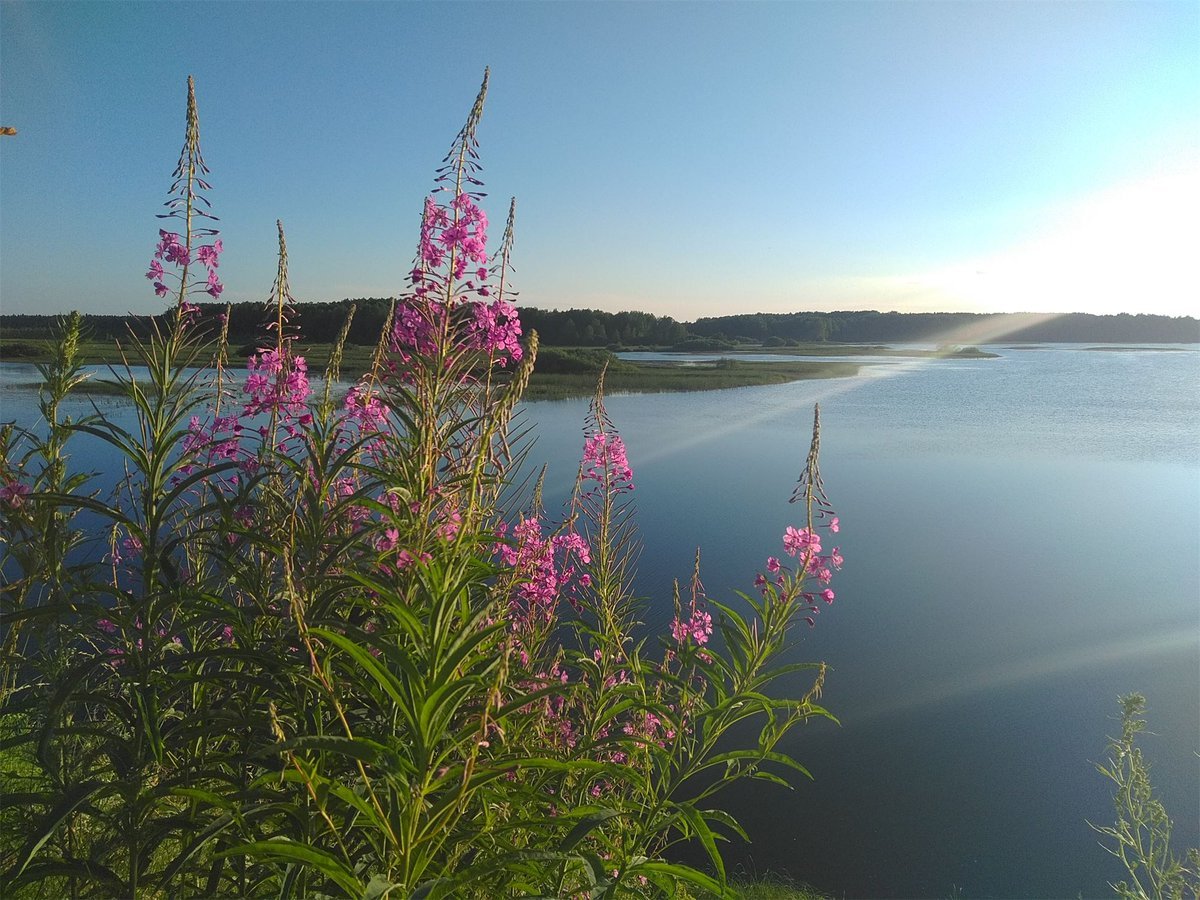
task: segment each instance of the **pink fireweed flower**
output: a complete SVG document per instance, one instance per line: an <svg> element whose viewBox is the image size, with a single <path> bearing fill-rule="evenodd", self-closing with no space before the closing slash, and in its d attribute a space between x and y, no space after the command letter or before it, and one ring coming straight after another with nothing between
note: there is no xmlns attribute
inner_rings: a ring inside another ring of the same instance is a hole
<svg viewBox="0 0 1200 900"><path fill-rule="evenodd" d="M472 318L467 322L467 342L469 347L480 350L492 357L498 357L497 362L503 366L510 359L515 362L522 358L523 350L520 344L522 329L515 306L507 301L497 300L489 304L471 303Z"/></svg>
<svg viewBox="0 0 1200 900"><path fill-rule="evenodd" d="M377 549L384 552L390 551L397 546L399 539L399 531L395 528L389 528L385 530L385 536L377 540Z"/></svg>
<svg viewBox="0 0 1200 900"><path fill-rule="evenodd" d="M222 246L215 229L206 226L218 218L209 211L209 203L204 193L212 188L204 177L209 171L203 159L199 142L199 128L193 80L189 77L186 136L169 191L170 199L166 202L167 212L160 215L160 219L175 220L182 233L161 228L147 277L152 282L156 294L161 297L169 293L164 280L164 263L185 270L196 259L208 270L208 284L203 286L199 272L188 272L189 280L179 285L180 299L204 289L214 298L220 294L222 287L212 276L217 266ZM183 281L186 271L171 274ZM211 243L198 246L200 239L211 239Z"/></svg>
<svg viewBox="0 0 1200 900"><path fill-rule="evenodd" d="M215 272L210 270L208 274L206 293L210 294L213 298L219 298L224 288L223 284L219 280Z"/></svg>
<svg viewBox="0 0 1200 900"><path fill-rule="evenodd" d="M632 469L629 464L625 445L617 433L598 431L586 436L583 457L583 477L585 481L594 481L600 486L616 492L630 491L634 490Z"/></svg>
<svg viewBox="0 0 1200 900"><path fill-rule="evenodd" d="M219 265L219 255L223 249L223 245L222 241L218 239L212 245L203 245L197 248L197 259L210 270L210 276L212 270L216 269Z"/></svg>
<svg viewBox="0 0 1200 900"><path fill-rule="evenodd" d="M311 419L306 403L311 391L307 376L307 366L304 357L281 355L277 350L264 349L258 355L249 357L247 364L248 374L244 389L249 398L243 411L243 415L254 415L275 410L287 417L297 418L303 424Z"/></svg>
<svg viewBox="0 0 1200 900"><path fill-rule="evenodd" d="M840 529L840 525L839 518L834 516L828 526L830 531L834 533L838 533Z"/></svg>
<svg viewBox="0 0 1200 900"><path fill-rule="evenodd" d="M24 503L24 499L31 491L29 486L14 480L8 480L0 489L0 501L11 508L16 509L22 507Z"/></svg>
<svg viewBox="0 0 1200 900"><path fill-rule="evenodd" d="M766 565L767 566L767 570L773 574L778 573L781 569L781 563L776 557L768 557Z"/></svg>
<svg viewBox="0 0 1200 900"><path fill-rule="evenodd" d="M443 540L452 542L459 532L461 521L461 516L459 512L454 510L447 515L445 521L438 528L438 533Z"/></svg>
<svg viewBox="0 0 1200 900"><path fill-rule="evenodd" d="M678 644L683 645L689 641L699 646L706 644L713 630L713 624L711 614L706 611L697 609L693 611L690 618L682 621L678 616L672 620L671 631L672 635Z"/></svg>
<svg viewBox="0 0 1200 900"><path fill-rule="evenodd" d="M390 337L390 349L406 361L414 356L430 356L437 351L437 338L445 322L446 312L442 303L410 300L406 299L397 304Z"/></svg>
<svg viewBox="0 0 1200 900"><path fill-rule="evenodd" d="M388 409L381 401L378 394L371 390L370 384L362 382L353 387L347 394L344 403L344 408L347 418L358 422L361 427L367 430L382 430L387 424Z"/></svg>
<svg viewBox="0 0 1200 900"><path fill-rule="evenodd" d="M820 538L816 533L807 528L796 529L792 526L787 526L783 538L785 550L790 556L796 557L804 553L808 555L820 553L821 549Z"/></svg>
<svg viewBox="0 0 1200 900"><path fill-rule="evenodd" d="M590 564L590 549L582 536L572 532L556 535L549 538L544 537L541 521L535 517L521 519L511 530L511 543L496 543L492 549L502 564L512 569L516 579L509 601L513 631L519 631L536 622L548 623L552 620L560 598L577 603L571 592L572 583L584 588L591 580L585 575L578 575L578 565Z"/></svg>

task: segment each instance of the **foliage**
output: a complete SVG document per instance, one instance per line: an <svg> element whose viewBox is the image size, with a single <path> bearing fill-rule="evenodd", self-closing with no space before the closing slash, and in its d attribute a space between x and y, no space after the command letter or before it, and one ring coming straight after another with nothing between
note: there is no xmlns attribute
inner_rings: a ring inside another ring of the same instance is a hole
<svg viewBox="0 0 1200 900"><path fill-rule="evenodd" d="M64 419L60 404L80 383L81 317L64 322L55 359L45 367L40 428L4 427L0 496L4 617L0 744L6 800L0 844L0 885L9 897L317 897L674 896L684 884L729 897L718 841L743 831L714 798L742 777L776 781L807 770L778 747L794 725L830 714L818 704L824 663L778 664L792 629L835 598L828 584L842 556L820 542L837 528L817 473L818 421L796 495L806 520L783 534L784 559L769 558L753 592L725 605L705 596L698 567L676 596L669 634L646 634L631 583L637 550L632 466L604 403L603 367L587 421L577 485L561 521L546 516L539 488L521 490L527 438L518 405L538 357L537 333L523 334L510 287L515 205L494 253L489 254L475 137L488 87L484 84L426 199L408 290L389 306L366 371L342 400L331 393L358 310L346 309L320 392L310 385L281 222L277 273L245 371L229 368L231 309L206 318L194 299L220 296L220 242L209 207L194 91L189 78L185 141L169 196L148 279L173 308L129 334L119 378L128 413ZM110 492L68 463L95 441L119 456L121 476ZM715 875L670 861L681 842L699 843ZM801 672L812 678L802 697L773 697L778 679Z"/></svg>
<svg viewBox="0 0 1200 900"><path fill-rule="evenodd" d="M1098 771L1113 782L1116 823L1111 826L1091 826L1110 841L1106 849L1120 859L1131 879L1111 885L1121 898L1200 898L1200 850L1194 848L1187 851L1185 858L1175 857L1170 846L1172 824L1162 803L1154 793L1149 776L1149 767L1135 741L1147 724L1141 717L1147 705L1143 695L1132 692L1119 698L1122 711L1121 737L1110 739L1108 760L1097 765Z"/></svg>
<svg viewBox="0 0 1200 900"><path fill-rule="evenodd" d="M1194 317L1141 314L1098 315L1079 313L1045 317L1033 322L1021 314L939 313L906 313L866 311L743 314L702 318L689 324L643 312L609 312L592 309L548 310L519 306L519 316L527 329L538 331L545 346L626 348L643 347L700 350L729 349L739 343L760 343L765 347L789 347L804 343L836 347L838 343L935 342L952 333L1003 335L1006 340L1030 342L1200 343L1200 322ZM326 302L307 301L296 306L297 325L310 341L331 344L352 304L357 310L348 340L353 345L372 346L390 309L390 298L363 298ZM53 323L53 316L0 314L0 328L7 338L46 338ZM235 345L255 340L260 317L257 303L234 303L229 314L230 337ZM122 338L131 324L122 316L87 315L86 325L97 337ZM198 302L201 320L212 325L224 311L224 305ZM0 358L9 358L7 343L0 346ZM147 325L134 321L133 326L144 334ZM738 335L736 343L727 336Z"/></svg>
<svg viewBox="0 0 1200 900"><path fill-rule="evenodd" d="M609 351L600 349L565 349L545 347L540 350L535 367L535 374L586 374L595 377L607 369L631 368L628 364L624 364Z"/></svg>

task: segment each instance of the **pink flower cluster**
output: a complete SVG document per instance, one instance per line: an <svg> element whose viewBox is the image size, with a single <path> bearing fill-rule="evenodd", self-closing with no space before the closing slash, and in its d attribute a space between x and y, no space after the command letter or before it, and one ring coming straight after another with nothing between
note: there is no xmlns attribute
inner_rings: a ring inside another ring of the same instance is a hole
<svg viewBox="0 0 1200 900"><path fill-rule="evenodd" d="M583 454L583 465L582 476L585 481L592 481L604 489L617 493L634 490L633 475L627 456L626 448L620 436L614 432L595 431L586 436Z"/></svg>
<svg viewBox="0 0 1200 900"><path fill-rule="evenodd" d="M522 330L516 307L502 298L490 303L475 303L471 305L472 318L467 325L467 343L470 348L481 351L494 358L503 366L509 358L515 363L522 358L523 352L520 342Z"/></svg>
<svg viewBox="0 0 1200 900"><path fill-rule="evenodd" d="M368 431L379 431L385 429L387 422L388 408L380 399L378 391L373 390L368 382L363 381L351 388L344 399L344 409L347 419L358 422L361 429Z"/></svg>
<svg viewBox="0 0 1200 900"><path fill-rule="evenodd" d="M251 354L247 363L248 374L244 388L248 398L242 415L255 415L265 412L276 411L285 418L292 419L300 426L306 426L312 423L312 417L307 408L307 401L311 393L305 358L263 348L257 356ZM289 423L287 427L290 435L296 435L295 425Z"/></svg>
<svg viewBox="0 0 1200 900"><path fill-rule="evenodd" d="M446 352L480 351L501 366L522 358L520 342L522 331L516 308L501 297L487 303L492 294L487 265L487 216L470 194L460 192L448 206L439 205L433 196L426 197L416 267L411 271L412 295L398 304L390 335L391 350L407 362L414 357L428 357L437 352L444 334L450 337ZM475 295L482 300L464 303L466 295Z"/></svg>
<svg viewBox="0 0 1200 900"><path fill-rule="evenodd" d="M25 496L29 494L31 490L29 486L14 479L7 480L0 488L0 502L14 509L20 508L23 505Z"/></svg>
<svg viewBox="0 0 1200 900"><path fill-rule="evenodd" d="M552 621L559 600L572 584L587 588L591 576L579 569L590 564L590 549L585 539L572 531L544 538L542 522L535 517L523 518L513 528L510 542L497 543L493 549L502 564L516 572L518 583L509 603L514 631L537 622L546 624Z"/></svg>
<svg viewBox="0 0 1200 900"><path fill-rule="evenodd" d="M449 257L453 257L453 270L449 276L460 280L466 273L469 262L485 267L487 260L486 250L488 219L469 194L461 193L451 203L449 209L439 205L432 196L426 198L419 245L419 257L422 264L432 269L442 268ZM412 273L418 296L422 296L434 287L425 280L419 268ZM482 277L486 277L486 270L481 268Z"/></svg>
<svg viewBox="0 0 1200 900"><path fill-rule="evenodd" d="M681 645L689 641L701 646L707 643L713 630L713 624L711 614L702 609L694 609L689 619L684 621L677 617L673 620L671 628L674 639Z"/></svg>
<svg viewBox="0 0 1200 900"><path fill-rule="evenodd" d="M160 297L165 297L170 290L164 282L165 274L163 263L171 264L182 269L191 264L192 257L180 234L159 229L160 241L157 245L145 278L152 280L155 293ZM207 287L203 290L215 299L219 297L224 288L216 272L219 265L219 257L224 247L220 239L215 239L212 244L203 245L196 248L196 258L207 270Z"/></svg>
<svg viewBox="0 0 1200 900"><path fill-rule="evenodd" d="M415 356L431 356L437 349L437 341L444 325L446 315L444 305L438 301L402 299L396 306L390 338L390 349L406 361Z"/></svg>
<svg viewBox="0 0 1200 900"><path fill-rule="evenodd" d="M189 424L188 435L184 440L184 451L192 454L208 448L210 459L236 459L241 433L243 429L238 416L220 416L208 424L203 423L198 416L192 416Z"/></svg>
<svg viewBox="0 0 1200 900"><path fill-rule="evenodd" d="M813 578L824 587L819 592L801 591L799 595L808 603L813 604L819 599L831 605L835 598L835 592L828 587L834 571L841 569L844 559L839 548L835 547L827 554L822 553L821 537L813 528L788 526L783 535L784 548L787 555L798 561L796 580L789 581L788 570L776 557L768 557L766 564L767 572L774 576L773 584L776 589L798 589L804 578ZM760 573L755 580L755 585L765 594L771 589L767 576ZM815 624L813 617L819 612L819 606L811 605L807 609L812 615L805 618L811 626ZM838 517L833 517L828 526L829 530L836 533L841 529Z"/></svg>

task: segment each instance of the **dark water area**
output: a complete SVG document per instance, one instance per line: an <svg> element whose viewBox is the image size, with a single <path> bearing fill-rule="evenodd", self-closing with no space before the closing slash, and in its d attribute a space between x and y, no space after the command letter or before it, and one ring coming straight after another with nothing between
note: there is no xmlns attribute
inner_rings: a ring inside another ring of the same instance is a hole
<svg viewBox="0 0 1200 900"><path fill-rule="evenodd" d="M1176 850L1200 844L1200 463L1200 352L1086 351L1077 346L1043 345L1037 351L993 346L1000 359L882 361L853 378L689 394L611 396L606 404L630 451L643 545L637 587L648 599L647 628L666 631L673 578L688 579L696 547L702 548L702 577L710 596L724 601L748 590L768 555L780 555L783 528L801 522L804 511L786 503L807 452L813 402L822 406L822 468L829 497L841 519L845 570L835 578L836 602L796 633L795 660L826 660L831 667L822 700L842 723L813 722L794 731L786 748L814 773L790 791L764 783L734 785L722 799L754 839L728 845L727 861L750 872L782 871L840 897L1104 897L1122 872L1086 824L1112 822L1110 784L1093 769L1118 726L1116 697L1135 689L1147 695L1149 730L1142 741L1156 788L1175 822ZM586 400L528 403L523 414L539 435L529 462L548 462L547 510L570 490L581 447ZM0 365L0 420L35 416L30 393L3 388L17 378ZM97 397L100 408L122 415L120 401ZM800 676L783 687L802 692Z"/></svg>
<svg viewBox="0 0 1200 900"><path fill-rule="evenodd" d="M754 840L730 846L730 861L750 872L783 871L841 897L1065 897L1112 895L1106 884L1122 874L1086 822L1111 823L1111 792L1093 766L1118 728L1116 697L1135 689L1148 695L1150 732L1143 741L1155 784L1175 822L1177 849L1200 844L1200 515L1200 352L1085 352L1078 347L1044 346L1036 353L990 347L1002 359L909 361L872 366L856 378L694 394L609 397L607 406L630 448L644 545L638 588L659 603L646 611L650 628L665 628L672 578L687 579L696 547L703 548L702 577L711 597L726 600L734 589L747 591L768 555L779 555L781 533L803 513L786 502L807 450L813 401L822 404L822 467L828 493L841 518L845 569L833 582L838 598L810 630L801 624L793 659L824 659L832 665L823 700L842 723L814 722L795 731L788 749L815 774L789 792L766 783L735 785L723 799ZM532 403L541 441L532 458L552 460L551 486L566 491L586 403Z"/></svg>

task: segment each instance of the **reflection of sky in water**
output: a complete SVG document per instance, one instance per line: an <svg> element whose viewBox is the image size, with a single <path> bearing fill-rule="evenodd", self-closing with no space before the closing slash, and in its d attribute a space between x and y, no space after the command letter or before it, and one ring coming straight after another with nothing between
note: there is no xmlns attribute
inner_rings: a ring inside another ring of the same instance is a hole
<svg viewBox="0 0 1200 900"><path fill-rule="evenodd" d="M830 496L845 525L839 538L848 566L834 583L839 598L813 631L801 629L796 658L824 658L834 664L824 699L843 721L842 729L804 728L793 749L818 777L789 796L754 786L729 801L760 836L745 854L759 870L778 867L848 896L947 896L955 883L969 896L1065 896L1102 894L1117 873L1083 820L1107 821L1111 800L1089 762L1100 758L1120 693L1141 689L1150 699L1155 782L1173 809L1180 844L1200 839L1199 781L1194 753L1200 723L1200 354L1051 349L1036 352L1004 351L998 360L906 361L875 367L854 378L697 394L612 397L607 406L631 449L644 547L639 586L647 596L668 597L672 577L686 578L696 546L704 548L704 582L715 598L746 589L767 555L779 553L779 534L802 513L785 502L807 451L813 401L823 404L822 467ZM531 404L542 441L532 456L556 461L548 485L563 493L569 486L585 403ZM652 627L663 629L671 611L658 607L645 615Z"/></svg>
<svg viewBox="0 0 1200 900"><path fill-rule="evenodd" d="M968 896L1066 896L1102 894L1118 873L1083 820L1109 821L1110 797L1092 766L1115 727L1116 695L1138 689L1149 696L1151 731L1145 746L1182 845L1200 842L1200 786L1195 755L1200 715L1200 353L1036 351L1001 350L1002 360L888 361L857 377L705 393L613 396L606 405L629 446L643 541L638 588L649 597L669 598L672 578L687 578L696 546L703 547L703 580L714 598L747 589L766 556L779 553L782 528L803 513L785 503L807 452L813 401L823 404L822 466L829 495L845 526L839 538L848 566L833 584L839 598L812 630L798 629L796 659L824 658L833 665L824 699L844 724L801 728L792 750L818 777L789 794L771 787L739 787L728 800L758 839L743 855L759 870L781 869L848 896L949 896L955 884ZM529 403L524 418L538 428L530 463L548 462L547 507L553 513L574 480L587 401ZM2 418L29 416L31 394L6 391ZM647 625L661 632L672 612L662 605L646 610ZM96 398L123 416L117 400Z"/></svg>

